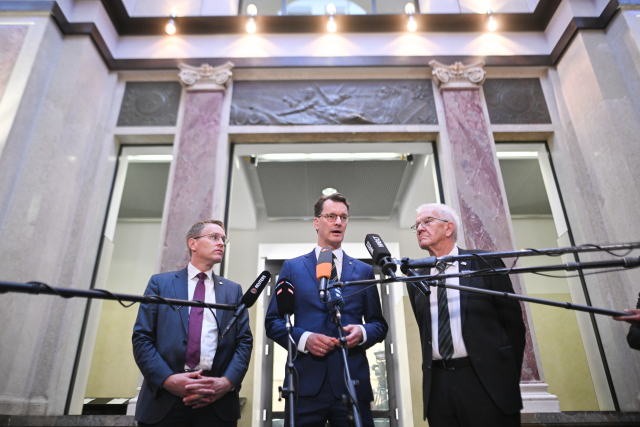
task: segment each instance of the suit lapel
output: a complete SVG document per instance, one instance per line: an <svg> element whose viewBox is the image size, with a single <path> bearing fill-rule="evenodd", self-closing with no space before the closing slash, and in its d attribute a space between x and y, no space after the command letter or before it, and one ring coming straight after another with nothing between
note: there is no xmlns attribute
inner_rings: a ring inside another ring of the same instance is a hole
<svg viewBox="0 0 640 427"><path fill-rule="evenodd" d="M175 293L177 299L188 300L188 277L187 268L186 268L177 272L173 280L173 285ZM188 335L188 324L189 314L188 307L182 307L179 311L185 331Z"/></svg>
<svg viewBox="0 0 640 427"><path fill-rule="evenodd" d="M316 276L316 272L317 260L315 253L315 249L306 255L305 254L304 264L317 288L319 286L319 282Z"/></svg>
<svg viewBox="0 0 640 427"><path fill-rule="evenodd" d="M349 256L343 251L342 271L340 277L340 281L344 282L350 280L353 274L355 268L355 264L353 262L354 258Z"/></svg>
<svg viewBox="0 0 640 427"><path fill-rule="evenodd" d="M228 287L223 284L222 278L214 274L213 273L213 278L215 297L216 304L227 304L229 300L227 293ZM229 310L216 309L215 313L219 323L222 328L226 326L227 322L226 321L228 317L227 314L233 313Z"/></svg>
<svg viewBox="0 0 640 427"><path fill-rule="evenodd" d="M463 328L466 316L466 310L468 299L469 292L460 291L460 299L461 321L461 328ZM475 270L475 261L466 261L467 265L463 266L459 261L458 268L460 273L465 270ZM459 279L459 286L471 286L471 278L461 277ZM459 249L459 254L467 254L468 252L463 249Z"/></svg>

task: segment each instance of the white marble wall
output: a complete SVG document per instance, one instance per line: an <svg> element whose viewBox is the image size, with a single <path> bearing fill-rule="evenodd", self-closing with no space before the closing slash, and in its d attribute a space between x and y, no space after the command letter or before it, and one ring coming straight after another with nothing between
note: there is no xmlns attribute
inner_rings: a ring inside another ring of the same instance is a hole
<svg viewBox="0 0 640 427"><path fill-rule="evenodd" d="M49 20L16 115L0 158L0 279L18 282L37 280L57 287L90 288L115 165L115 147L113 141L105 140L105 128L117 79L108 70L89 37L63 37L55 23ZM0 371L4 374L0 386L0 414L62 414L65 406L87 300L16 294L0 294Z"/></svg>
<svg viewBox="0 0 640 427"><path fill-rule="evenodd" d="M640 227L638 223L640 184L640 103L637 96L640 80L637 66L640 50L624 14L618 14L606 32L596 31L581 31L576 37L555 70L549 72L558 109L552 113L562 124L564 132L554 138L551 145L552 155L572 230L577 244L640 241ZM629 350L625 337L628 325L615 322L604 316L596 316L621 409L627 411L640 410L640 352ZM618 310L635 305L640 287L640 271L633 270L606 275L587 276L587 285L593 305ZM609 259L611 256L581 256L583 260Z"/></svg>

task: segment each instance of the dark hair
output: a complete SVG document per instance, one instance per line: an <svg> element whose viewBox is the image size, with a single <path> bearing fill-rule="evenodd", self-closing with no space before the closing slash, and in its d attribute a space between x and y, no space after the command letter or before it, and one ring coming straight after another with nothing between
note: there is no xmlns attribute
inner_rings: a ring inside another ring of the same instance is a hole
<svg viewBox="0 0 640 427"><path fill-rule="evenodd" d="M208 220L201 221L192 225L189 229L186 234L186 242L189 253L191 256L191 250L189 246L189 240L198 236L203 229L208 224L214 224L220 226L225 231L224 225L222 221L213 219Z"/></svg>
<svg viewBox="0 0 640 427"><path fill-rule="evenodd" d="M322 213L324 203L327 199L335 202L342 203L346 206L348 211L350 205L348 201L345 196L340 193L334 193L328 196L322 196L315 202L314 207L314 216L319 217Z"/></svg>

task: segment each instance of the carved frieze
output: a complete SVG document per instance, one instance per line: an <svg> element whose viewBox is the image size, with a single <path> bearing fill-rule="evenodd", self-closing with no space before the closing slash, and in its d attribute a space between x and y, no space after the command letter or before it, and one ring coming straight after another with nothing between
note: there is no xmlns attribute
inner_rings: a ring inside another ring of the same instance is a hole
<svg viewBox="0 0 640 427"><path fill-rule="evenodd" d="M179 105L182 88L179 82L127 82L118 120L117 126L176 126Z"/></svg>
<svg viewBox="0 0 640 427"><path fill-rule="evenodd" d="M339 81L262 81L258 82L240 81L234 83L230 125L307 125L348 124L437 124L437 120L431 80L343 80Z"/></svg>
<svg viewBox="0 0 640 427"><path fill-rule="evenodd" d="M551 121L539 78L527 78L517 79L487 79L483 86L484 93L490 118L491 124L550 124Z"/></svg>
<svg viewBox="0 0 640 427"><path fill-rule="evenodd" d="M452 65L446 65L434 60L428 62L432 69L432 74L437 85L442 89L476 89L482 86L485 79L484 62L481 61L470 65L465 65L460 62L456 62Z"/></svg>

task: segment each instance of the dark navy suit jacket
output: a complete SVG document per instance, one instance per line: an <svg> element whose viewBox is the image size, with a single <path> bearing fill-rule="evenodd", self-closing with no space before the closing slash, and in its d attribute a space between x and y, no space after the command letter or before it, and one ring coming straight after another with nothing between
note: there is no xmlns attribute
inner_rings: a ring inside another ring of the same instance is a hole
<svg viewBox="0 0 640 427"><path fill-rule="evenodd" d="M188 331L189 312L187 307L183 307L178 311L174 311L169 305L141 304L139 310L132 337L134 357L138 366L144 377L136 409L136 420L144 423L153 424L162 420L169 412L180 398L163 389L161 385L168 376L184 371ZM218 344L211 370L211 377L229 377L235 388L211 405L220 418L229 421L240 419L239 393L240 387L249 365L253 340L249 326L248 314L246 310L235 326L223 339L218 338ZM152 275L144 295L156 295L168 298L188 300L188 276L186 268L178 271ZM223 304L238 304L242 297L241 285L214 275L214 284L216 303ZM217 309L215 312L220 328L224 328L233 316L233 311Z"/></svg>
<svg viewBox="0 0 640 427"><path fill-rule="evenodd" d="M460 295L462 334L466 349L472 365L483 385L500 410L506 414L518 413L522 407L519 383L525 348L525 328L520 303L515 300L461 291ZM423 393L424 417L426 418L430 393L439 392L431 389L432 354L430 300L410 283L406 283L409 297L418 324L421 340L423 359ZM493 275L489 276L458 279L460 286L465 286L514 293L510 278L506 275ZM460 271L486 269L490 267L483 261L466 261L467 266L460 266ZM504 267L504 263L498 259L488 259L489 264L495 268ZM478 252L459 249L460 254ZM436 292L436 288L432 288L432 292Z"/></svg>
<svg viewBox="0 0 640 427"><path fill-rule="evenodd" d="M360 385L356 388L358 400L372 401L373 397L370 381L370 372L365 350L385 338L389 326L383 317L377 286L372 287L351 297L347 296L365 288L361 285L347 287L343 289L345 307L342 311L342 321L344 326L351 324L363 324L367 334L366 343L348 350L348 362L352 379L359 379ZM288 278L294 286L295 294L295 303L294 324L292 336L297 345L304 332L318 333L333 337L338 337L337 327L331 321L332 315L328 313L327 305L320 302L318 290L319 283L316 277L317 258L314 250L308 254L286 261L280 273L280 278ZM299 353L294 363L299 375L299 395L305 397L317 395L327 375L334 395L338 398L347 393L344 383L343 362L340 348L336 348L323 357L318 357L311 354ZM287 349L287 333L284 319L278 315L276 298L272 297L266 316L265 323L267 336ZM372 267L345 254L342 263L341 281L368 279L374 278Z"/></svg>

